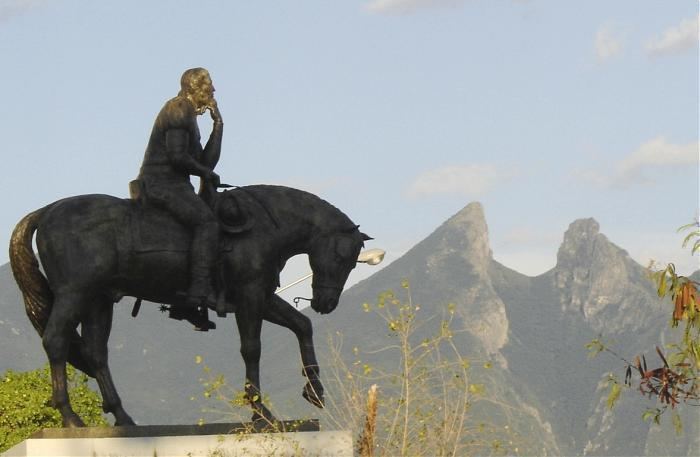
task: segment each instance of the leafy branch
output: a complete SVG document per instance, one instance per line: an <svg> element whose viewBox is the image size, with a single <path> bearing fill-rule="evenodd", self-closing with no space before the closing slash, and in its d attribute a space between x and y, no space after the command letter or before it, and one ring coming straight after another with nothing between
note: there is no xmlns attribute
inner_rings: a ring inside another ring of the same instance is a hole
<svg viewBox="0 0 700 457"><path fill-rule="evenodd" d="M653 419L657 424L669 405L673 411L680 403L700 407L700 294L698 290L699 283L677 273L675 265L670 263L661 269L655 270L653 262L649 267L649 278L654 283L658 296L663 299L668 297L673 305L670 322L670 328L676 328L684 323L681 342L667 346L675 351L667 357L657 345L656 351L662 363L659 367L650 369L644 355L636 357L633 363L618 354L602 341L601 337L594 339L586 345L591 357L603 352L609 353L623 362L626 366L624 384L620 383L612 374L609 378L610 390L607 405L611 410L619 399L623 386L631 389L633 373L639 376L638 390L643 395L655 399L660 403L660 407L648 410L642 416L643 420ZM681 231L692 229L682 242L683 247L691 246L691 256L700 250L700 223L697 221L677 229ZM677 434L682 431L682 423L679 415L675 410L672 419Z"/></svg>

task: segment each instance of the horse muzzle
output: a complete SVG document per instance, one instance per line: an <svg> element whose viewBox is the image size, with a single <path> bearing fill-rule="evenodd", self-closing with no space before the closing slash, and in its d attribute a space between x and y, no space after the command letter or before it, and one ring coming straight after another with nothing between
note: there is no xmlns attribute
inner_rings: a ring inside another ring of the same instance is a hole
<svg viewBox="0 0 700 457"><path fill-rule="evenodd" d="M321 314L327 314L333 311L337 307L339 300L339 296L328 296L316 297L316 294L314 294L314 298L312 298L311 303L311 308L315 311Z"/></svg>

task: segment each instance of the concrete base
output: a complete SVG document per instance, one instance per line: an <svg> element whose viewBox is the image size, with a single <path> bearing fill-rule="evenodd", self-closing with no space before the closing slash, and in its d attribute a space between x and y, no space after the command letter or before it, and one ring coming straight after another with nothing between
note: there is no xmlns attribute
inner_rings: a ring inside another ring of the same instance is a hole
<svg viewBox="0 0 700 457"><path fill-rule="evenodd" d="M284 430L298 430L283 432L254 432L250 424L211 424L200 426L163 426L109 427L74 429L44 429L1 455L9 457L110 456L156 457L177 456L227 457L250 456L353 456L353 444L350 432L340 431L319 432L315 420L303 423L288 422Z"/></svg>

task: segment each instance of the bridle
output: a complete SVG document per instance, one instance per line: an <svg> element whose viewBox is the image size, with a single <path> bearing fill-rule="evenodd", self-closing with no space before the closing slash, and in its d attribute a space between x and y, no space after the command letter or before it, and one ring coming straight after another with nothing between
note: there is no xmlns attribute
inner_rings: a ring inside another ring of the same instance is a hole
<svg viewBox="0 0 700 457"><path fill-rule="evenodd" d="M337 291L339 295L342 291L343 287L337 285L331 284L322 283L320 284L315 284L312 286L315 290L316 288L325 289L329 289ZM298 296L293 298L294 305L298 307L299 302L303 300L310 302L313 300L309 298Z"/></svg>
<svg viewBox="0 0 700 457"><path fill-rule="evenodd" d="M320 275L314 274L314 280L312 283L312 289L323 289L330 290L340 295L343 289L343 286L330 282L325 278L321 278ZM299 301L303 300L311 302L311 299L303 297L297 297L293 299L294 303L298 306ZM350 233L334 233L333 236L341 236L349 238L354 236ZM325 234L316 237L313 239L311 244L313 244L321 238L329 235ZM357 230L357 227L353 227L354 230ZM344 262L347 259L343 258ZM353 265L355 261L353 258ZM347 260L349 264L350 260Z"/></svg>
<svg viewBox="0 0 700 457"><path fill-rule="evenodd" d="M317 284L314 283L312 286L314 288L325 289L329 289L342 292L343 288L343 287L338 285L325 283Z"/></svg>

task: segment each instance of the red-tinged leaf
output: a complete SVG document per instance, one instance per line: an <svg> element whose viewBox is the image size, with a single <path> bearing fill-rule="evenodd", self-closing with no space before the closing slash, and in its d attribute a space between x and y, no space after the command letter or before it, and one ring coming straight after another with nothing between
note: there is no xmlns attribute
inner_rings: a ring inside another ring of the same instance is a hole
<svg viewBox="0 0 700 457"><path fill-rule="evenodd" d="M676 322L682 320L684 308L681 294L678 294L675 299L673 318Z"/></svg>
<svg viewBox="0 0 700 457"><path fill-rule="evenodd" d="M631 381L632 373L631 366L628 366L626 371L625 378L625 385L630 386L631 386Z"/></svg>
<svg viewBox="0 0 700 457"><path fill-rule="evenodd" d="M687 282L687 286L689 290L689 295L688 306L694 304L696 310L700 312L700 303L698 303L698 292L695 285L691 282Z"/></svg>
<svg viewBox="0 0 700 457"><path fill-rule="evenodd" d="M635 360L635 364L639 372L641 377L644 378L644 371L643 371L641 363L640 358L639 356L636 356Z"/></svg>
<svg viewBox="0 0 700 457"><path fill-rule="evenodd" d="M669 366L667 361L666 360L666 359L658 346L656 346L656 350L658 354L662 360L666 368L670 367Z"/></svg>
<svg viewBox="0 0 700 457"><path fill-rule="evenodd" d="M683 284L682 289L682 304L684 309L688 307L690 303L690 298L691 290L693 286L691 282L687 282Z"/></svg>

